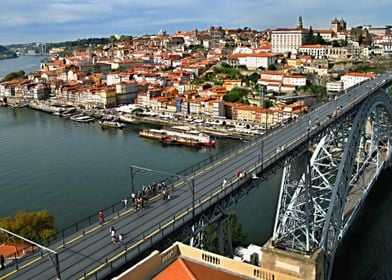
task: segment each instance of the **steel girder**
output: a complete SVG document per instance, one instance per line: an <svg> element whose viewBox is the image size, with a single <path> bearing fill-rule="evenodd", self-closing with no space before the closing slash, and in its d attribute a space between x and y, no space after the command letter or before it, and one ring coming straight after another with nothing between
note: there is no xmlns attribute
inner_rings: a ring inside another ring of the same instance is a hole
<svg viewBox="0 0 392 280"><path fill-rule="evenodd" d="M353 111L340 119L340 123L331 126L321 135L321 139L314 151L311 158L307 157L304 174L298 179L293 178L292 169L288 161L283 173L282 182L273 234L273 242L274 246L292 250L305 254L310 254L319 248L324 248L326 255L326 264L327 278L330 277L334 256L339 242L351 222L368 191L377 176L385 158L381 151L386 146L390 152L392 109L391 104L384 91L380 91L363 101L357 112ZM370 168L374 168L374 178L358 187L358 181L361 177L365 182L365 171ZM356 203L350 200L356 195Z"/></svg>

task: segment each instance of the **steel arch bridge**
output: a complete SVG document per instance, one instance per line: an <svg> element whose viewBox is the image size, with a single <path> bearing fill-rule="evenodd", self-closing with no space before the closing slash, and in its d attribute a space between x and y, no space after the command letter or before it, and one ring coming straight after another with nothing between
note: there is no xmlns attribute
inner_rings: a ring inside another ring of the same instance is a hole
<svg viewBox="0 0 392 280"><path fill-rule="evenodd" d="M287 161L284 169L272 241L274 247L295 251L301 254L310 255L321 248L325 253L324 272L324 279L330 279L335 255L338 246L382 169L387 165L391 155L392 104L390 99L384 90L379 90L348 112L332 125L320 132L314 145L309 141L305 170L297 177L293 171L291 161Z"/></svg>

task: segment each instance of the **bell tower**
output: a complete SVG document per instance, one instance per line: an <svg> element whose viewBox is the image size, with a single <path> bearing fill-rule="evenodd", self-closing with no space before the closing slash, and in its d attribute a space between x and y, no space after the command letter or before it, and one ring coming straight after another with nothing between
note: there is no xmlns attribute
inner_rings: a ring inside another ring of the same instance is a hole
<svg viewBox="0 0 392 280"><path fill-rule="evenodd" d="M303 29L303 23L302 16L299 16L297 26L298 29Z"/></svg>

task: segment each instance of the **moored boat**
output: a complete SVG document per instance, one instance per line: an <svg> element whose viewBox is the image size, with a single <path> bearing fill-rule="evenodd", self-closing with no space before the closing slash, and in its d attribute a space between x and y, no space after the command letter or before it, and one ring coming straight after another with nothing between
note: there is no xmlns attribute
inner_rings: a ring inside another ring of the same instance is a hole
<svg viewBox="0 0 392 280"><path fill-rule="evenodd" d="M77 122L86 123L94 122L95 118L93 117L92 117L85 115L75 115L71 117L70 118L70 119Z"/></svg>
<svg viewBox="0 0 392 280"><path fill-rule="evenodd" d="M209 135L196 131L186 132L170 130L162 129L146 129L139 132L139 136L145 138L161 141L159 142L167 144L171 142L174 144L195 147L200 147L204 146L209 147L215 146L216 142L211 139Z"/></svg>
<svg viewBox="0 0 392 280"><path fill-rule="evenodd" d="M107 127L112 128L117 128L121 129L125 127L126 125L117 121L103 120L99 120L99 123L102 127L103 128Z"/></svg>

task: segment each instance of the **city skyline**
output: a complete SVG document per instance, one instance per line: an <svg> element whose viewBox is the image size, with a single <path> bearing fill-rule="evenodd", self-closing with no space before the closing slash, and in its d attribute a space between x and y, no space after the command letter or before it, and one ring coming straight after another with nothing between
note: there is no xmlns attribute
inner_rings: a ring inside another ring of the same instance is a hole
<svg viewBox="0 0 392 280"><path fill-rule="evenodd" d="M280 27L295 27L299 16L303 17L304 27L326 29L330 27L330 23L335 17L346 19L349 27L360 25L384 26L390 24L388 15L389 1L381 0L375 5L367 0L358 1L353 5L342 5L341 1L336 0L320 3L308 0L292 1L286 0L277 2L269 0L244 0L240 1L232 0L225 1L221 0L214 1L198 0L171 0L159 2L148 0L118 0L108 1L94 0L82 1L60 0L43 0L38 3L24 0L4 0L1 5L4 12L0 17L1 26L0 31L0 44L26 43L31 42L55 42L92 37L107 37L114 34L134 35L155 34L161 29L165 30L170 34L176 31L197 29L202 30L212 26L220 26L229 28L248 27L258 30L272 29ZM321 16L318 11L323 11Z"/></svg>

